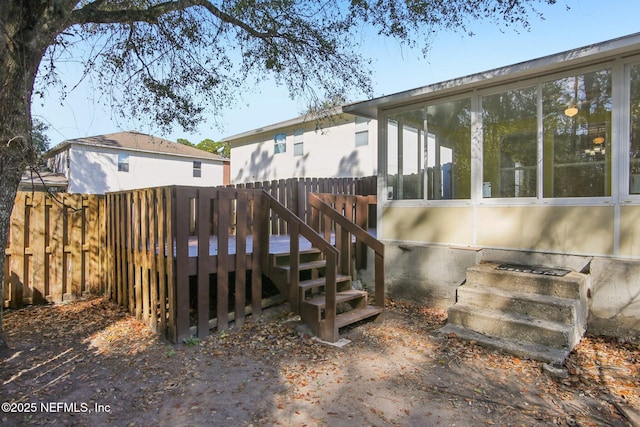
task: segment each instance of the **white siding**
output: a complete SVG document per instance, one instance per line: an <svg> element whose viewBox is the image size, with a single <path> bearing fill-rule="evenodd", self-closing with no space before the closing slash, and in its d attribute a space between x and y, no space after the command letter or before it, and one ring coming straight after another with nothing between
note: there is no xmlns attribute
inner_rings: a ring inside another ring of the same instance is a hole
<svg viewBox="0 0 640 427"><path fill-rule="evenodd" d="M377 175L377 129L375 120L369 121L369 144L356 147L356 132L355 115L348 119L326 124L322 129L316 130L314 122L295 125L235 141L231 140L231 183L238 183L282 179L294 177L359 177ZM274 154L274 136L279 133L286 133L286 152ZM302 137L304 154L296 156L294 150L294 132L304 129Z"/></svg>
<svg viewBox="0 0 640 427"><path fill-rule="evenodd" d="M69 193L102 194L108 192L169 185L204 186L212 186L223 185L223 163L199 158L195 158L172 156L155 153L149 153L79 145L73 145L69 151L70 159L69 170L65 170L64 166L65 162L57 159L64 159L67 152L58 153L49 163L53 166L58 165L56 172L65 173L69 181ZM118 171L118 153L129 153L129 172ZM193 177L193 160L201 161L201 178Z"/></svg>

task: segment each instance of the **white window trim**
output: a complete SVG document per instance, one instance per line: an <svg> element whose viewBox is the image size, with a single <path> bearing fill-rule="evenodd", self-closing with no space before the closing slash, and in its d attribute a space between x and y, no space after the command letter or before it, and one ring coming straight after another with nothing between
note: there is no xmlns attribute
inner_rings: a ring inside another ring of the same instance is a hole
<svg viewBox="0 0 640 427"><path fill-rule="evenodd" d="M494 86L484 89L473 89L460 94L412 103L401 107L382 110L378 124L378 138L385 143L380 145L378 153L380 169L379 199L382 200L381 206L390 207L430 207L435 206L450 207L474 205L479 206L611 206L640 205L640 194L629 194L628 183L624 178L629 176L629 154L626 148L629 138L629 125L628 121L630 97L630 87L627 83L630 79L630 66L640 64L640 56L628 58L589 65L535 77L515 83ZM618 173L612 174L611 196L593 197L543 198L544 179L537 179L537 196L525 198L482 198L482 172L483 164L482 141L482 121L481 100L483 96L499 93L506 90L538 86L538 177L543 177L542 150L543 127L542 106L542 87L543 83L566 77L583 74L604 69L610 69L612 82L612 116L611 120L612 146L611 168ZM471 199L428 200L424 199L398 200L388 200L386 196L387 159L387 121L390 115L439 103L457 100L471 97Z"/></svg>

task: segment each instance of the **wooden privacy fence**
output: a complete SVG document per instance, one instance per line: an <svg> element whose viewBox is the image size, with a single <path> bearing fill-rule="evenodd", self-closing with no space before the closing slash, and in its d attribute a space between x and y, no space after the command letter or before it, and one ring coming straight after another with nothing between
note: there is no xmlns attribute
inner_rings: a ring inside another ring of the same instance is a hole
<svg viewBox="0 0 640 427"><path fill-rule="evenodd" d="M87 293L96 294L104 294L106 280L105 247L104 197L97 195L84 195L59 193L53 196L40 192L18 192L11 217L9 238L6 253L3 286L3 299L5 307L19 307L25 304L35 304L45 302L61 302L79 297Z"/></svg>

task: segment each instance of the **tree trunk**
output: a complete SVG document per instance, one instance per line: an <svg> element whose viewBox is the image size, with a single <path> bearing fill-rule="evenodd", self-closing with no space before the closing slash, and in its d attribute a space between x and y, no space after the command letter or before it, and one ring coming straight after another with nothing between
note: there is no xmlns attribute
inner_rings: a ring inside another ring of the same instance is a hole
<svg viewBox="0 0 640 427"><path fill-rule="evenodd" d="M63 14L52 12L52 7L45 2L32 0L2 0L0 9L0 93L0 287L0 350L6 347L3 331L2 312L4 305L3 288L7 245L11 215L19 183L25 167L35 161L35 153L31 136L32 123L31 118L31 101L36 76L45 51L65 25ZM23 272L18 272L21 277Z"/></svg>

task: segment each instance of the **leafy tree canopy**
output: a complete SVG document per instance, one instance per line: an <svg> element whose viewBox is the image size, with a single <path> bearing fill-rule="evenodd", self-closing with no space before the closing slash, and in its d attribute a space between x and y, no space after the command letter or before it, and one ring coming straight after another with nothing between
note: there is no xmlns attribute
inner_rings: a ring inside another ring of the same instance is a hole
<svg viewBox="0 0 640 427"><path fill-rule="evenodd" d="M465 31L472 20L488 19L504 26L528 27L530 15L537 14L536 5L556 0L463 0L434 1L362 0L340 1L202 0L7 0L11 3L26 3L41 11L37 21L53 20L50 45L40 69L38 91L46 95L58 80L56 66L62 61L80 61L84 68L84 76L94 79L94 86L118 115L150 118L160 129L167 130L176 123L189 132L205 117L216 117L245 90L256 85L269 75L288 88L291 96L301 98L317 108L326 100L349 93L371 94L369 61L359 55L358 49L367 40L362 34L377 33L382 36L396 38L405 44L427 46L433 30L441 28Z"/></svg>
<svg viewBox="0 0 640 427"><path fill-rule="evenodd" d="M228 143L216 142L210 139L206 139L197 144L192 143L188 140L183 138L178 138L177 142L181 144L197 148L204 151L220 155L226 158L230 158L230 146Z"/></svg>

